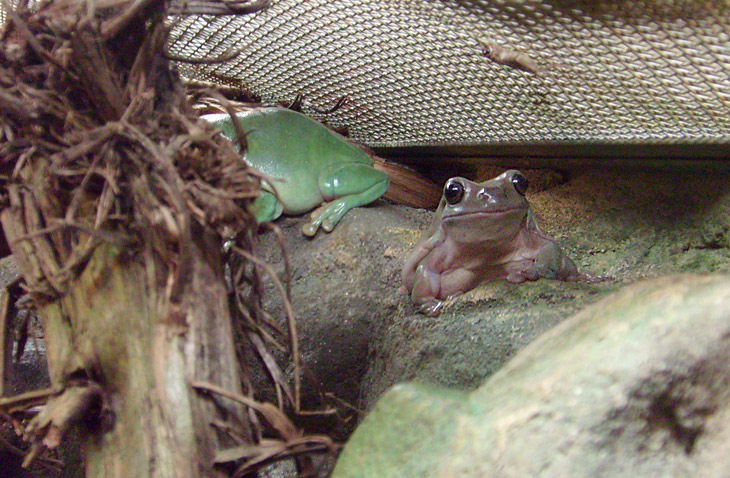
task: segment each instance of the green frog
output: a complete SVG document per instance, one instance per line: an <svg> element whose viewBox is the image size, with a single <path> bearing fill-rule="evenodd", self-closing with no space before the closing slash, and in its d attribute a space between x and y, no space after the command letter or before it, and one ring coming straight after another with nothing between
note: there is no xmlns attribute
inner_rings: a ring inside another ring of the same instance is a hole
<svg viewBox="0 0 730 478"><path fill-rule="evenodd" d="M442 198L430 229L419 242L404 264L402 271L403 290L409 292L413 301L425 315L438 315L444 301L469 291L483 281L502 279L515 283L544 278L566 281L582 281L591 282L603 279L579 273L573 261L563 254L558 244L540 229L525 197L529 182L519 171L510 170L488 181L476 183L460 177L451 178L445 184Z"/></svg>
<svg viewBox="0 0 730 478"><path fill-rule="evenodd" d="M387 174L374 168L372 159L360 148L321 124L300 113L284 108L271 107L245 111L236 114L246 135L247 149L244 156L245 161L264 175L261 194L254 203L254 209L258 223L275 220L283 213L289 215L299 215L313 210L309 221L303 225L302 232L308 236L314 236L320 227L329 233L350 209L370 203L383 195L388 190L389 180ZM228 139L235 141L236 131L228 114L211 114L202 117L221 130Z"/></svg>

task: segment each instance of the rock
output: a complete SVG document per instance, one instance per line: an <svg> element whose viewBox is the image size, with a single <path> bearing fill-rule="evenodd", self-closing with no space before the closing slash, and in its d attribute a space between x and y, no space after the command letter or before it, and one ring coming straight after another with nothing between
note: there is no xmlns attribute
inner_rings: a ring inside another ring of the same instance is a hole
<svg viewBox="0 0 730 478"><path fill-rule="evenodd" d="M285 237L293 270L292 297L297 318L302 354L311 373L304 385L304 409L322 408L321 398L325 393L337 396L326 404L340 407L338 416L310 417L307 431L331 433L337 440L345 440L358 420L341 401L363 412L369 411L387 388L404 381L428 383L466 391L474 390L537 337L594 302L624 286L645 279L680 273L730 273L730 175L705 171L576 169L565 171L526 170L531 186L527 196L545 231L556 238L582 270L613 277L615 281L599 284L571 284L545 280L517 285L498 282L484 284L446 305L437 319L418 314L406 296L399 294L401 262L431 221L433 212L394 205L384 200L350 211L330 234L319 233L313 240L301 235L301 218L284 218L277 222ZM262 235L259 253L282 272L280 249L271 234ZM283 317L281 302L272 287L268 300L275 317ZM258 398L276 401L275 391L263 388L268 379L257 383ZM446 170L444 177L455 174Z"/></svg>
<svg viewBox="0 0 730 478"><path fill-rule="evenodd" d="M332 478L445 477L473 478L538 476L543 477L730 476L730 312L730 276L683 276L667 277L630 286L594 304L540 337L470 395L416 384L397 385L384 396L347 443Z"/></svg>
<svg viewBox="0 0 730 478"><path fill-rule="evenodd" d="M574 284L545 280L515 285L502 281L487 283L447 304L437 319L418 314L406 296L397 293L403 260L430 222L434 212L393 205L382 200L349 212L333 232L308 239L299 232L300 219L288 218L278 222L285 234L294 271L292 290L304 356L325 390L364 410L369 410L382 393L393 384L410 380L472 391L537 336L604 296L638 280L678 273L730 273L730 176L699 171L655 170L605 170L589 169L562 172L532 170L526 172L532 185L527 196L545 231L556 238L581 270L614 277L614 281L598 284ZM263 236L262 252L273 264L280 260L276 242ZM271 294L271 305L277 302L276 294Z"/></svg>

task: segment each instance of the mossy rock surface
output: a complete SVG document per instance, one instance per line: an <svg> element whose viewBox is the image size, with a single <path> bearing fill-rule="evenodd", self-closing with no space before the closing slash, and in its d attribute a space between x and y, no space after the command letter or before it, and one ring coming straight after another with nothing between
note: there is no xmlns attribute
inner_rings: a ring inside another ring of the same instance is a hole
<svg viewBox="0 0 730 478"><path fill-rule="evenodd" d="M544 332L604 296L640 280L680 273L730 273L730 175L718 171L686 170L591 169L562 172L523 169L532 184L527 196L544 230L556 238L581 270L612 277L612 281L596 284L575 284L544 280L515 285L501 281L486 283L446 305L439 317L427 317L415 311L407 296L397 293L403 261L432 218L434 212L393 205L383 200L349 212L333 232L308 239L300 233L301 218L287 218L278 222L286 237L293 269L293 303L297 313L304 357L324 388L362 409L368 411L387 388L399 382L414 381L468 391L476 388L520 350ZM278 249L272 236L265 235L262 249L271 260L277 260ZM502 170L481 171L482 178L493 177Z"/></svg>
<svg viewBox="0 0 730 478"><path fill-rule="evenodd" d="M730 401L730 276L683 276L667 277L632 285L594 304L535 340L473 393L455 393L419 384L398 385L386 393L351 438L339 459L332 478L453 477L467 478L533 476L548 477L725 476L729 467Z"/></svg>

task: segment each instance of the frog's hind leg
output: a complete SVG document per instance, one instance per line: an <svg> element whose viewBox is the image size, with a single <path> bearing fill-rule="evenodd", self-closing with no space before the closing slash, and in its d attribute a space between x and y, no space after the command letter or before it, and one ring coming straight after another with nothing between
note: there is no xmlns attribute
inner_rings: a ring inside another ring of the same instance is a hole
<svg viewBox="0 0 730 478"><path fill-rule="evenodd" d="M276 196L272 193L268 191L262 190L259 195L255 200L252 207L258 224L275 220L282 214L283 208L281 202L277 200Z"/></svg>
<svg viewBox="0 0 730 478"><path fill-rule="evenodd" d="M313 236L320 226L327 232L331 232L336 225L350 209L367 204L382 196L387 191L389 184L388 175L366 164L356 163L350 163L339 167L334 171L325 171L320 177L319 183L321 191L324 197L337 198L324 204L311 213L311 221L303 226L303 233L308 236Z"/></svg>

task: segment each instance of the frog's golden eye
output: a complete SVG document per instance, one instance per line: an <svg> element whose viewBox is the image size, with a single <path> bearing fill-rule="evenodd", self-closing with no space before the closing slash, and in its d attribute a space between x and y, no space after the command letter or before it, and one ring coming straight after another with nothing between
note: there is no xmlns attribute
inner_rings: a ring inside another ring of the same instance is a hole
<svg viewBox="0 0 730 478"><path fill-rule="evenodd" d="M464 185L459 181L454 179L450 179L447 183L444 188L444 197L449 204L453 205L459 203L463 199L465 190Z"/></svg>
<svg viewBox="0 0 730 478"><path fill-rule="evenodd" d="M520 195L524 196L528 188L529 183L526 177L522 173L517 172L511 176L511 181L516 190Z"/></svg>

